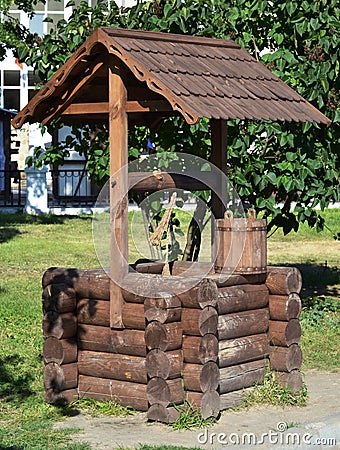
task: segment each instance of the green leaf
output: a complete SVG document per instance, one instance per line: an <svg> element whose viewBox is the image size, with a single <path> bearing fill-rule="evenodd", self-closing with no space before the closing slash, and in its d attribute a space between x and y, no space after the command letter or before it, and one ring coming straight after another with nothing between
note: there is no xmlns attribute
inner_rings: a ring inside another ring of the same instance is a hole
<svg viewBox="0 0 340 450"><path fill-rule="evenodd" d="M290 147L294 147L294 135L292 134L288 134L287 137L287 141L290 146Z"/></svg>
<svg viewBox="0 0 340 450"><path fill-rule="evenodd" d="M277 178L275 174L276 173L270 172L266 174L267 179L274 185L277 183Z"/></svg>
<svg viewBox="0 0 340 450"><path fill-rule="evenodd" d="M291 152L287 152L285 155L287 160L291 162L296 160L297 159L297 155L295 153Z"/></svg>

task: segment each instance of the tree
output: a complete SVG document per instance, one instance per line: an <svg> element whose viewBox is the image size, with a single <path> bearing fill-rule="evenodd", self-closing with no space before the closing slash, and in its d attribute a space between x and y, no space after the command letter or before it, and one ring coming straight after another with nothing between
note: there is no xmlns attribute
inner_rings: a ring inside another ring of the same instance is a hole
<svg viewBox="0 0 340 450"><path fill-rule="evenodd" d="M59 21L44 39L31 35L16 24L8 22L0 26L2 44L15 49L20 60L32 65L43 81L47 80L79 46L93 30L102 25L209 36L235 40L333 121L329 129L322 129L313 123L299 124L265 122L229 121L228 154L228 174L241 198L251 203L269 219L268 227L270 231L282 226L285 233L298 229L299 223L305 222L322 230L324 224L321 215L314 210L318 203L323 210L331 201L340 201L339 173L340 123L339 93L340 29L338 1L334 0L317 0L313 3L303 0L275 0L271 2L263 0L157 0L137 3L134 7L120 10L113 2L109 10L105 1L100 0L95 8L90 8L84 1L75 10L69 22ZM209 124L205 119L195 126L189 126L180 119L167 119L166 126L161 126L159 130L138 129L130 138L131 157L136 156L149 135L162 148L175 148L188 152L199 149L201 155L209 155ZM93 172L103 180L107 174L107 148L102 130L93 131L90 127L86 132L90 143L91 151L87 151L89 164ZM66 147L57 149L43 156L47 162L62 160Z"/></svg>

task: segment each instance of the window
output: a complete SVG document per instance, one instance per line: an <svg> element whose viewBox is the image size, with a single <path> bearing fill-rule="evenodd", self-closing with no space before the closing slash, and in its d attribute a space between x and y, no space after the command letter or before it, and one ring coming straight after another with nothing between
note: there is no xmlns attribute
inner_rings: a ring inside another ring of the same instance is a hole
<svg viewBox="0 0 340 450"><path fill-rule="evenodd" d="M44 15L42 14L35 14L29 21L29 29L31 33L35 34L35 33L39 35L40 36L42 36L44 31L44 25L43 21L44 19Z"/></svg>
<svg viewBox="0 0 340 450"><path fill-rule="evenodd" d="M39 76L35 74L33 70L29 70L28 73L28 85L29 87L33 87L40 83L41 80L40 80Z"/></svg>
<svg viewBox="0 0 340 450"><path fill-rule="evenodd" d="M49 11L63 11L64 9L64 3L63 1L53 0L48 0L47 7Z"/></svg>
<svg viewBox="0 0 340 450"><path fill-rule="evenodd" d="M20 89L5 89L3 90L4 104L4 108L9 110L13 109L17 111L21 110L20 109Z"/></svg>
<svg viewBox="0 0 340 450"><path fill-rule="evenodd" d="M5 70L4 73L4 86L20 86L20 71L18 70Z"/></svg>

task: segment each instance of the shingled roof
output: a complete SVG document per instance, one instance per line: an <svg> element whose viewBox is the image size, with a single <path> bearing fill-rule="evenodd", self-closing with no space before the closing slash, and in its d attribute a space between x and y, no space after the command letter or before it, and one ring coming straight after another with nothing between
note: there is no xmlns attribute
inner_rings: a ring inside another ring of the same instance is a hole
<svg viewBox="0 0 340 450"><path fill-rule="evenodd" d="M137 101L146 100L145 91L149 92L147 99L165 99L169 109L180 112L188 123L196 123L200 118L229 119L251 119L303 122L309 121L328 126L331 122L324 115L233 41L193 36L110 28L99 28L91 36L32 99L28 104L13 120L13 125L18 128L25 122L38 122L47 123L59 117L65 117L71 113L72 105L108 102L107 65L110 57L124 63L124 67L129 101ZM93 108L92 116L104 112L106 108ZM91 108L87 109L87 116L91 116ZM156 106L150 110L158 112ZM74 118L77 110L73 109Z"/></svg>

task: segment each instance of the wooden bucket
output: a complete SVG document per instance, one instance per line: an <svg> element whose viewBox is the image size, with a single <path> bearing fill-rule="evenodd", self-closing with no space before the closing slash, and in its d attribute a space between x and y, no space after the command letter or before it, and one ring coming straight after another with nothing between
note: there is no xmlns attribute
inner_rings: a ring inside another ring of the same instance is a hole
<svg viewBox="0 0 340 450"><path fill-rule="evenodd" d="M223 219L216 220L216 240L218 244L217 256L215 263L215 271L219 273L252 274L266 273L267 269L267 239L266 234L267 228L265 219L257 219L255 209L248 209L248 218L233 218L233 211L226 211Z"/></svg>

